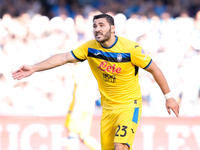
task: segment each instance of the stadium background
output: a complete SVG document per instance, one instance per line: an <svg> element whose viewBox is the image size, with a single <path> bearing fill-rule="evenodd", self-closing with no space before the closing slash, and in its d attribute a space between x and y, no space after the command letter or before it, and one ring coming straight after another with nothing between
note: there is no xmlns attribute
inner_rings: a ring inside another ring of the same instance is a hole
<svg viewBox="0 0 200 150"><path fill-rule="evenodd" d="M81 0L22 0L18 1L10 0L1 0L0 3L0 150L21 150L25 149L36 150L53 150L66 149L67 140L65 138L66 131L63 126L68 107L72 99L73 85L71 65L66 65L47 71L37 73L30 77L19 81L14 81L11 76L11 72L23 64L33 64L51 56L56 53L70 51L78 46L82 43L93 38L92 29L92 16L99 11L113 15L116 25L116 34L138 42L159 66L164 73L174 94L180 105L180 118L177 119L173 114L169 116L165 108L165 100L159 88L150 75L140 68L140 81L143 98L143 111L141 120L134 144L134 150L200 150L200 144L200 68L200 0L142 0ZM91 132L99 141L99 123L102 109L96 106ZM88 150L88 148L81 144L81 150Z"/></svg>

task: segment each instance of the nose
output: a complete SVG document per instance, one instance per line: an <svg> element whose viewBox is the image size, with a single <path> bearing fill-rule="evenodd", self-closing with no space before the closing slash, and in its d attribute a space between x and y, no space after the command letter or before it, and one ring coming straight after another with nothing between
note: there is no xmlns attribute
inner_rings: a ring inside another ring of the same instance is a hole
<svg viewBox="0 0 200 150"><path fill-rule="evenodd" d="M100 30L100 28L98 26L95 28L94 29L95 32L99 32Z"/></svg>

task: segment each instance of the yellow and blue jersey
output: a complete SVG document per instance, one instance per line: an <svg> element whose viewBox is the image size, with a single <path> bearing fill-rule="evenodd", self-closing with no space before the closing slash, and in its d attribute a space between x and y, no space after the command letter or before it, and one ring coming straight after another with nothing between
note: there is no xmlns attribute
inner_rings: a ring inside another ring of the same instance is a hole
<svg viewBox="0 0 200 150"><path fill-rule="evenodd" d="M141 99L141 95L138 76L138 68L147 68L150 64L152 60L149 55L147 55L140 45L137 43L122 37L116 36L115 42L109 47L105 47L95 40L91 40L83 44L79 47L71 52L75 58L81 61L88 60L91 70L98 82L99 90L101 94L101 102L103 107L108 109L130 107L134 105L135 101Z"/></svg>

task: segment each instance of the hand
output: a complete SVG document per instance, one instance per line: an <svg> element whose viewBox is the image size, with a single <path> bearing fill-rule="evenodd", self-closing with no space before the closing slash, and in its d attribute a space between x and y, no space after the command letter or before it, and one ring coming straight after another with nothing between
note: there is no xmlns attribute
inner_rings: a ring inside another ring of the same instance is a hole
<svg viewBox="0 0 200 150"><path fill-rule="evenodd" d="M169 114L170 116L171 114L171 110L170 110L171 108L174 113L175 113L176 117L179 117L179 106L177 102L174 98L170 98L166 100L166 107Z"/></svg>
<svg viewBox="0 0 200 150"><path fill-rule="evenodd" d="M29 76L34 73L34 72L31 66L29 65L23 65L23 66L19 68L19 69L12 73L13 80L14 79L15 79L19 80Z"/></svg>

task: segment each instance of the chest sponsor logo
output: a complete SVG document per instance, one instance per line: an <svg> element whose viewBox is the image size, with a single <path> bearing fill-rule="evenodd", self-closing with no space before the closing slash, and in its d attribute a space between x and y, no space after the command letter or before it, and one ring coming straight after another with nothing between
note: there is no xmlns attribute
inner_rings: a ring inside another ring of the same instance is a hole
<svg viewBox="0 0 200 150"><path fill-rule="evenodd" d="M117 67L114 63L112 66L108 65L107 61L104 61L100 63L99 67L96 67L102 71L110 72L115 73L121 73L121 69L122 71L121 67Z"/></svg>
<svg viewBox="0 0 200 150"><path fill-rule="evenodd" d="M115 75L111 75L103 73L103 78L105 82L108 82L115 83L116 79Z"/></svg>

